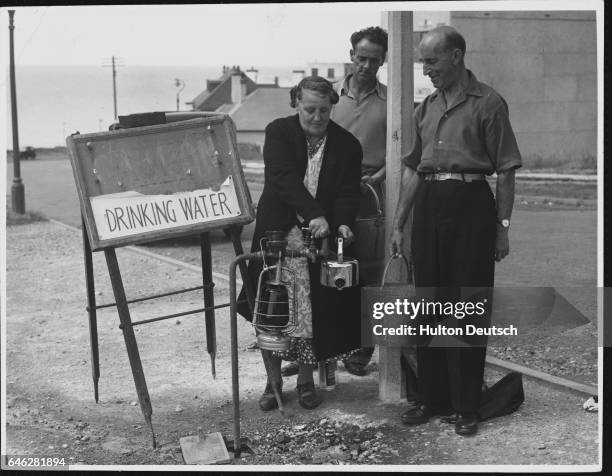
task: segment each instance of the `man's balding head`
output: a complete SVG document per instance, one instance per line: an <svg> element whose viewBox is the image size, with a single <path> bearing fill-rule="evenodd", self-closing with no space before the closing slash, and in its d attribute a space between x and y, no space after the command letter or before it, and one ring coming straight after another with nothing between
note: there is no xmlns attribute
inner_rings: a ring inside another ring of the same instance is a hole
<svg viewBox="0 0 612 476"><path fill-rule="evenodd" d="M464 56L466 47L464 38L454 28L446 26L441 26L433 29L426 33L419 45L420 60L423 64L423 74L430 77L433 85L437 88L443 90L450 90L455 86L466 73L464 62Z"/></svg>
<svg viewBox="0 0 612 476"><path fill-rule="evenodd" d="M465 55L466 47L466 42L462 35L455 29L449 26L439 26L427 32L422 39L420 45L427 45L434 48L436 51L443 52L447 52L458 48L462 53L462 55Z"/></svg>

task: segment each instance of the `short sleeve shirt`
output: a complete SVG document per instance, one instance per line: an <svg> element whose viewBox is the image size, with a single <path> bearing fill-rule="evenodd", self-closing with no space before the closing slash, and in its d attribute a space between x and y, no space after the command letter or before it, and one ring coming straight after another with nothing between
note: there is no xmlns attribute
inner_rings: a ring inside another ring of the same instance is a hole
<svg viewBox="0 0 612 476"><path fill-rule="evenodd" d="M350 132L360 141L363 151L362 171L373 173L385 165L386 149L386 136L387 104L386 87L377 80L374 89L364 97L357 101L350 91L349 86L350 74L339 84L336 89L340 97L338 102L332 110L331 119Z"/></svg>
<svg viewBox="0 0 612 476"><path fill-rule="evenodd" d="M506 102L494 89L478 81L472 72L468 70L469 82L457 101L447 108L441 91L437 90L426 98L415 110L414 117L413 143L408 154L401 159L403 163L420 173L450 172L483 173L489 175L520 167L522 162L516 139L511 126Z"/></svg>

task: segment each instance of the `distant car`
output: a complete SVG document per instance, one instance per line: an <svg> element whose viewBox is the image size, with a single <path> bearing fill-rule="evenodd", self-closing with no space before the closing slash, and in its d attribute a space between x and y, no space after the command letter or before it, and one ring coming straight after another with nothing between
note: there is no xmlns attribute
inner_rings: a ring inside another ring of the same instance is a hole
<svg viewBox="0 0 612 476"><path fill-rule="evenodd" d="M29 159L34 160L36 157L36 153L33 147L29 146L27 146L25 150L21 151L19 155L20 159L28 160Z"/></svg>

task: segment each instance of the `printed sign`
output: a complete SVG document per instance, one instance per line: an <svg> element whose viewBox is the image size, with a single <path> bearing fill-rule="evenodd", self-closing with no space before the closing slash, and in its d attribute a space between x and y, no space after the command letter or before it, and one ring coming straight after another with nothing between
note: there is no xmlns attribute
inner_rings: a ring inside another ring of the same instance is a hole
<svg viewBox="0 0 612 476"><path fill-rule="evenodd" d="M137 192L124 192L94 197L90 199L95 222L100 239L108 239L138 234L156 230L161 230L181 226L209 222L237 216L241 214L232 177L228 177L219 190L206 189L177 193L170 195L144 195Z"/></svg>
<svg viewBox="0 0 612 476"><path fill-rule="evenodd" d="M172 113L164 113L165 123L87 134L75 134L66 139L87 234L92 250L150 242L235 226L244 226L254 220L254 210L237 149L234 124L228 116L220 114L200 114L195 112L182 119L168 117Z"/></svg>

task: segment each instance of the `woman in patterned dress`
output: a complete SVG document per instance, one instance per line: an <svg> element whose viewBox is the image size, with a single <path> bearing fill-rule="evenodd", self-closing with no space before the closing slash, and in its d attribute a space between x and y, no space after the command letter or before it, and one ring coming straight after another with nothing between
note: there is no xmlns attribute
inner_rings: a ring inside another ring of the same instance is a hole
<svg viewBox="0 0 612 476"><path fill-rule="evenodd" d="M329 119L331 110L339 98L331 83L323 78L312 76L304 79L290 91L291 104L297 111L296 115L275 120L267 126L263 152L265 168L265 184L257 209L257 218L251 251L259 251L261 238L268 230L285 230L289 250L303 249L301 227L306 225L317 242L328 237L333 242L334 237L341 236L348 245L355 239L351 230L359 207L362 149L357 139L350 133ZM290 301L297 300L297 325L290 335L290 348L284 352L261 351L272 373L259 403L261 410L268 411L278 407L269 381L282 382L280 371L281 360L297 361L299 365L297 388L300 406L309 409L314 408L322 402L314 386L313 369L318 362L346 357L360 347L359 288L351 288L340 291L321 286L319 282L320 263L311 263L305 258L287 258L285 264L293 270L297 279L297 297L290 292ZM254 285L261 270L261 263L251 262L249 266L249 277ZM238 311L250 320L251 314L247 306L239 304Z"/></svg>

